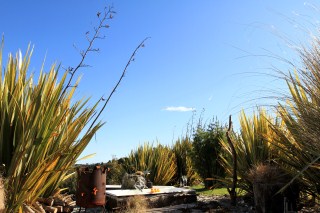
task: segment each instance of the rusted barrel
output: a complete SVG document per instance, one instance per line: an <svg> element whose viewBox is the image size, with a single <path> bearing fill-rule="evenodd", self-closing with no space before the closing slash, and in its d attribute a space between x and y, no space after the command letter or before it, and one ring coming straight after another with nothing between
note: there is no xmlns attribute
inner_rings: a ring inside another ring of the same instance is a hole
<svg viewBox="0 0 320 213"><path fill-rule="evenodd" d="M100 166L95 166L91 171L88 167L80 168L77 170L78 174L78 179L76 197L76 204L80 207L88 208L92 208L100 206L104 206L106 203L105 193L106 181L106 175L107 171L106 167Z"/></svg>

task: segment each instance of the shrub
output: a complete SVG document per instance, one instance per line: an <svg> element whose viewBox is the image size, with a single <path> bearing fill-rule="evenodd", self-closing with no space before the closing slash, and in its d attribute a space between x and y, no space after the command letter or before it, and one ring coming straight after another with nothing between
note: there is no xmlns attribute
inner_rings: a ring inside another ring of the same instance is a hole
<svg viewBox="0 0 320 213"><path fill-rule="evenodd" d="M213 121L207 126L203 126L199 125L194 134L193 139L193 143L192 158L194 165L194 167L202 179L215 177L220 178L225 176L225 170L220 162L220 158L221 146L219 141L227 136L225 135L226 129L220 125L218 121Z"/></svg>
<svg viewBox="0 0 320 213"><path fill-rule="evenodd" d="M251 168L249 172L248 177L252 182L253 186L255 205L257 212L282 212L288 210L297 212L297 203L299 196L299 184L292 184L289 189L283 192L284 193L279 193L279 190L290 180L290 176L277 165L259 163L255 166Z"/></svg>
<svg viewBox="0 0 320 213"><path fill-rule="evenodd" d="M106 167L107 167L110 169L107 173L107 178L106 183L110 185L117 185L121 184L123 175L124 175L126 171L125 170L123 166L123 159L119 159L119 160L114 158L106 163Z"/></svg>

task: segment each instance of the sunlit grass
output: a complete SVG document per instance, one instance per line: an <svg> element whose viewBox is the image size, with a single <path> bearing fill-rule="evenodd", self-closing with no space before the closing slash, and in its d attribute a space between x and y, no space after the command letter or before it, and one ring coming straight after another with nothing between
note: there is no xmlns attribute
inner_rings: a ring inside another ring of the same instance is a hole
<svg viewBox="0 0 320 213"><path fill-rule="evenodd" d="M229 195L227 188L221 188L209 189L205 188L205 186L201 184L199 185L195 185L190 187L195 190L197 194L209 196L216 195L221 196L225 195ZM237 194L239 195L243 195L244 192L239 190L237 190Z"/></svg>
<svg viewBox="0 0 320 213"><path fill-rule="evenodd" d="M190 187L196 191L196 193L197 193L201 195L223 195L228 194L227 188L223 188L209 189L205 188L205 186L200 184L201 185L197 185Z"/></svg>

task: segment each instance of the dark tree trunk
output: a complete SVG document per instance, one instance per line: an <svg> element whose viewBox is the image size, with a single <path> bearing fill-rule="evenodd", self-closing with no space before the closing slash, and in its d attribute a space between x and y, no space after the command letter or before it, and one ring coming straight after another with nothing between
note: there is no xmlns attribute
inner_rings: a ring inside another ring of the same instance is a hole
<svg viewBox="0 0 320 213"><path fill-rule="evenodd" d="M231 135L232 126L231 115L229 117L229 127L227 132L226 133L228 143L231 149L233 160L233 172L232 179L233 179L231 188L232 189L228 188L228 193L229 191L231 201L231 205L236 206L236 200L237 196L236 192L237 180L237 157L235 149L230 135Z"/></svg>

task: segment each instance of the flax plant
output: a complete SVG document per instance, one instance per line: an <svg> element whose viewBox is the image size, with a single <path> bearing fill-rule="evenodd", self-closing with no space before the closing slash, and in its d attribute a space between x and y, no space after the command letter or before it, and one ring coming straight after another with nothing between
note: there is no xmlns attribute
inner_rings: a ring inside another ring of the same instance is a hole
<svg viewBox="0 0 320 213"><path fill-rule="evenodd" d="M175 154L177 168L174 180L175 183L178 183L182 181L181 178L183 176L187 176L188 182L190 184L194 183L196 180L200 179L200 177L196 171L193 165L191 153L192 151L192 143L191 139L187 136L180 138L173 145L172 149Z"/></svg>
<svg viewBox="0 0 320 213"><path fill-rule="evenodd" d="M271 125L272 120L271 116L268 116L264 109L259 109L258 114L254 114L252 118L248 117L243 110L241 113L240 118L240 135L234 137L234 144L237 156L237 174L240 179L238 187L248 192L252 192L252 186L251 182L248 177L248 173L253 167L257 165L266 163L270 163L273 156L273 149L272 142L275 135L272 129ZM221 158L222 160L222 164L226 170L227 174L227 178L232 176L232 170L233 166L232 155L230 148L226 140L220 140L224 151L223 150ZM277 121L273 121L273 125L277 125Z"/></svg>
<svg viewBox="0 0 320 213"><path fill-rule="evenodd" d="M175 174L177 166L175 160L175 156L170 147L159 144L155 147L149 143L145 143L144 145L140 146L135 150L131 151L128 157L125 161L125 167L128 172L143 171L149 171L150 173L149 178L154 184L159 185L165 185L171 181Z"/></svg>
<svg viewBox="0 0 320 213"><path fill-rule="evenodd" d="M5 178L5 185L7 193L7 197L6 202L7 212L22 212L22 204L32 205L39 196L49 196L52 192L67 177L67 172L72 168L79 156L96 132L103 125L100 122L92 126L92 128L85 128L94 115L98 102L92 107L87 107L87 103L89 99L73 100L73 95L77 87L79 79L72 88L63 92L68 73L66 72L62 75L60 80L58 80L58 67L54 64L46 73L42 67L36 83L33 75L27 77L27 73L32 53L29 49L23 59L18 53L16 57L9 55L8 61L0 75L0 164L4 166L2 171ZM0 67L3 67L2 50L0 52Z"/></svg>
<svg viewBox="0 0 320 213"><path fill-rule="evenodd" d="M298 69L291 73L285 76L290 94L285 98L287 103L279 104L278 111L281 118L286 128L284 129L274 128L282 143L280 150L282 154L281 159L286 169L294 175L294 178L289 182L287 186L296 179L300 180L300 183L307 187L304 189L314 195L319 196L320 190L320 104L320 47L319 49L320 42L318 39L313 42L312 48L305 48L300 51L303 69Z"/></svg>

